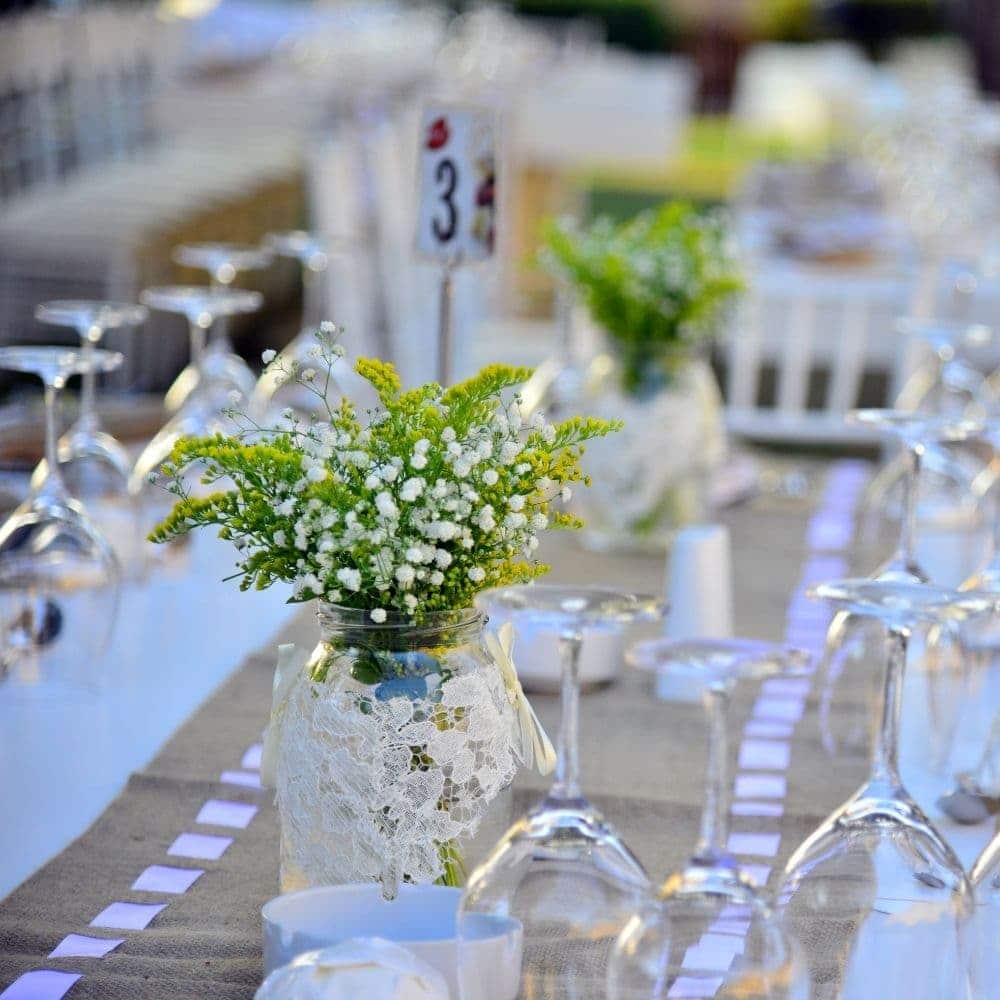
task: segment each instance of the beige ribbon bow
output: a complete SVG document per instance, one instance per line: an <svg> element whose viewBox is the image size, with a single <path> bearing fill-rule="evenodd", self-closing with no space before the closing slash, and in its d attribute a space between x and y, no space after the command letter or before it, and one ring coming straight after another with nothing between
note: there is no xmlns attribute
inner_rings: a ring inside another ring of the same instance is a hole
<svg viewBox="0 0 1000 1000"><path fill-rule="evenodd" d="M292 687L308 660L308 654L293 644L283 644L278 647L278 658L273 681L271 714L264 736L260 768L260 776L262 785L267 788L276 788L277 756L281 730L287 703Z"/></svg>
<svg viewBox="0 0 1000 1000"><path fill-rule="evenodd" d="M549 774L556 766L556 755L553 746L542 725L525 695L512 658L514 631L512 624L507 622L494 633L488 633L485 640L487 649L499 666L509 700L516 713L516 726L515 739L519 741L520 754L526 766L535 767L541 775Z"/></svg>

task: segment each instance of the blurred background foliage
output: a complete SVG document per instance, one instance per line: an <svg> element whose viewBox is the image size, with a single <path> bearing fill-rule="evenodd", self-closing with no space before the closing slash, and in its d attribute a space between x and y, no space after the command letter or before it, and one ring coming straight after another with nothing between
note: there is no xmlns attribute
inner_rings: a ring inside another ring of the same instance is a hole
<svg viewBox="0 0 1000 1000"><path fill-rule="evenodd" d="M609 43L639 53L674 51L688 47L706 28L724 26L749 40L808 42L840 37L857 42L872 56L878 58L892 42L909 37L923 37L944 32L955 26L968 3L961 0L851 0L703 0L514 0L510 7L521 15L537 18L588 20L599 26ZM457 6L474 7L472 0Z"/></svg>

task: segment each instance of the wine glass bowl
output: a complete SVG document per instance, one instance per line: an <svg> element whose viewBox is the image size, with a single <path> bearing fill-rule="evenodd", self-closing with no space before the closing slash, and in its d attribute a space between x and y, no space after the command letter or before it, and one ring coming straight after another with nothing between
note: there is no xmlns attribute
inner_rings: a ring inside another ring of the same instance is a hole
<svg viewBox="0 0 1000 1000"><path fill-rule="evenodd" d="M311 416L319 402L315 394L295 380L285 378L285 371L294 366L309 367L316 344L316 331L327 307L325 277L329 265L328 240L302 229L268 234L263 243L277 255L297 261L300 267L303 294L301 331L281 351L279 356L267 366L258 380L251 399L250 409L262 423L273 423L284 410L289 408L306 421ZM336 405L336 396L353 395L358 389L353 371L348 364L338 363L333 366L327 393L328 405Z"/></svg>
<svg viewBox="0 0 1000 1000"><path fill-rule="evenodd" d="M220 409L234 390L245 396L249 393L245 362L230 353L207 350L205 341L206 333L221 318L252 313L261 307L264 298L259 293L242 289L214 288L207 286L159 286L144 290L140 297L152 309L181 314L188 320L191 360L167 392L165 407L169 412L177 412L188 398L197 392L203 396L212 393Z"/></svg>

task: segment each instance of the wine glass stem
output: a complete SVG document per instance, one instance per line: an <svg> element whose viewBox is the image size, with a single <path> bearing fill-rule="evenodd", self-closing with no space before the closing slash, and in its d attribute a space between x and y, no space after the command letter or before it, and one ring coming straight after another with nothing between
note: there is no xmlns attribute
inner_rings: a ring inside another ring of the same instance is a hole
<svg viewBox="0 0 1000 1000"><path fill-rule="evenodd" d="M727 719L729 698L727 690L721 686L713 686L706 691L703 700L708 722L708 755L706 783L706 797L702 813L700 835L696 848L696 859L713 864L724 858L728 837L728 744Z"/></svg>
<svg viewBox="0 0 1000 1000"><path fill-rule="evenodd" d="M196 367L200 367L203 361L205 345L206 333L205 329L198 320L192 320L189 320L189 332L190 354L191 363Z"/></svg>
<svg viewBox="0 0 1000 1000"><path fill-rule="evenodd" d="M923 444L906 444L907 468L903 483L903 505L900 538L900 554L902 565L908 569L915 564L914 555L917 503L919 480L924 449Z"/></svg>
<svg viewBox="0 0 1000 1000"><path fill-rule="evenodd" d="M62 387L57 381L46 378L44 382L46 475L37 492L41 495L64 497L66 492L58 462L57 441L57 412L58 390Z"/></svg>
<svg viewBox="0 0 1000 1000"><path fill-rule="evenodd" d="M898 768L898 753L899 731L902 703L903 683L909 638L908 630L896 627L889 627L887 645L888 651L881 721L876 741L871 780L873 784L887 785L894 790L899 788L902 784Z"/></svg>
<svg viewBox="0 0 1000 1000"><path fill-rule="evenodd" d="M580 798L578 729L579 725L579 660L583 634L579 632L567 632L560 636L559 644L562 662L561 697L561 718L557 744L557 759L555 777L551 796L558 799Z"/></svg>
<svg viewBox="0 0 1000 1000"><path fill-rule="evenodd" d="M232 286L236 273L225 265L210 272L211 276L211 287L217 291L226 291ZM228 348L228 336L227 325L225 317L217 317L210 328L211 337L213 344Z"/></svg>
<svg viewBox="0 0 1000 1000"><path fill-rule="evenodd" d="M80 413L78 425L85 428L93 430L97 428L96 403L96 383L97 375L94 367L90 364L83 373ZM99 327L85 326L79 330L83 355L92 361L93 346L100 341L103 332Z"/></svg>

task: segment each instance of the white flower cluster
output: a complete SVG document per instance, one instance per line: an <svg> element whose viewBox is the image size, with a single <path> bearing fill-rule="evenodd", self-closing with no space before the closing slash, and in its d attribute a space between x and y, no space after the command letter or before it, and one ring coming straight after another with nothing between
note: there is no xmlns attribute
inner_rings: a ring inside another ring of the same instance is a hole
<svg viewBox="0 0 1000 1000"><path fill-rule="evenodd" d="M275 533L275 543L298 549L296 598L318 597L335 603L361 591L385 595L386 602L370 611L373 622L385 621L387 607L414 612L425 593L446 583L446 574L462 573L473 585L485 582L493 558L531 557L539 545L538 533L548 527L549 517L538 507L559 495L568 500L569 488L558 489L547 477L532 478L533 463L525 460L526 438L533 431L547 444L555 439L556 429L538 414L525 426L520 415L520 399L516 397L508 406L495 409L491 423L471 425L461 436L445 424L436 443L423 436L412 443L407 455L391 454L387 438L374 434L370 426L352 433L328 424L315 424L301 435L303 478L289 485L274 509L280 516L292 518L292 528ZM343 514L314 498L302 498L309 485L329 478L353 491L353 506Z"/></svg>

